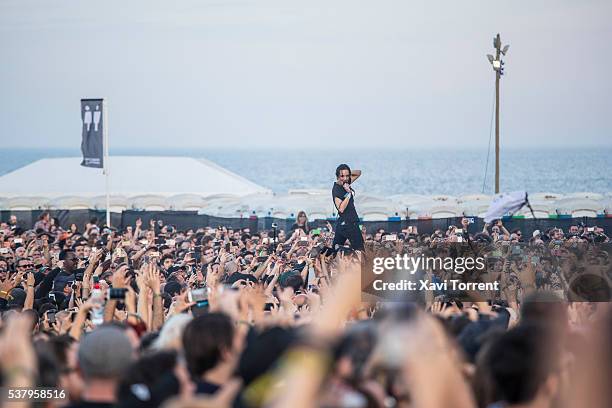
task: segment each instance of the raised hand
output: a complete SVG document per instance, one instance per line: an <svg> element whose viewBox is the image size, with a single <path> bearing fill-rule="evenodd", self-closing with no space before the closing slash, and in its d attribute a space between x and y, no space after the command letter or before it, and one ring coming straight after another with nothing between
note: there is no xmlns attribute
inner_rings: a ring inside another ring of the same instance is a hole
<svg viewBox="0 0 612 408"><path fill-rule="evenodd" d="M0 291L6 292L8 293L9 292L15 287L13 279L11 277L7 276L6 280L0 281Z"/></svg>
<svg viewBox="0 0 612 408"><path fill-rule="evenodd" d="M148 268L145 271L144 277L146 285L152 290L154 294L160 294L160 288L161 284L160 279L160 272L157 266L153 264L149 264Z"/></svg>
<svg viewBox="0 0 612 408"><path fill-rule="evenodd" d="M183 294L175 296L171 305L169 309L169 314L176 314L181 313L197 303L193 302L188 302L188 291L185 291Z"/></svg>
<svg viewBox="0 0 612 408"><path fill-rule="evenodd" d="M128 270L128 266L127 265L123 265L115 271L112 277L112 284L113 288L125 288L127 285L127 279L126 274Z"/></svg>
<svg viewBox="0 0 612 408"><path fill-rule="evenodd" d="M210 288L214 288L217 284L219 279L220 272L218 268L216 272L213 271L213 269L210 264L209 264L207 268L206 281L206 286Z"/></svg>
<svg viewBox="0 0 612 408"><path fill-rule="evenodd" d="M91 298L84 302L83 301L79 299L75 299L75 303L79 313L81 313L85 314L94 308L94 304Z"/></svg>
<svg viewBox="0 0 612 408"><path fill-rule="evenodd" d="M443 315L447 307L446 303L443 303L439 301L433 302L433 303L431 307L431 313L435 315Z"/></svg>
<svg viewBox="0 0 612 408"><path fill-rule="evenodd" d="M33 273L31 272L30 271L27 275L27 277L26 281L27 285L33 287L35 283L35 278Z"/></svg>
<svg viewBox="0 0 612 408"><path fill-rule="evenodd" d="M27 370L34 374L37 367L37 362L31 339L32 325L32 318L26 314L13 314L7 321L0 336L0 361L2 361L3 369L9 372L15 369Z"/></svg>
<svg viewBox="0 0 612 408"><path fill-rule="evenodd" d="M140 293L142 296L145 292L144 291L147 287L145 277L145 272L149 266L150 265L145 265L142 271L135 271L135 280Z"/></svg>

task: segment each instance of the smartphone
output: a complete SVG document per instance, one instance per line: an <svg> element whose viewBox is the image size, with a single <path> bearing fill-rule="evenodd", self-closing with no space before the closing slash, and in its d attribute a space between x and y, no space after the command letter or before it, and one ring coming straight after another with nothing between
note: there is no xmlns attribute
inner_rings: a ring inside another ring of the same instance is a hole
<svg viewBox="0 0 612 408"><path fill-rule="evenodd" d="M385 241L396 241L397 239L397 235L395 234L387 234L389 235L385 235L384 238Z"/></svg>
<svg viewBox="0 0 612 408"><path fill-rule="evenodd" d="M208 313L209 309L209 303L207 299L198 302L190 308L194 317L197 317L205 314Z"/></svg>
<svg viewBox="0 0 612 408"><path fill-rule="evenodd" d="M21 238L16 238L12 241L16 244L21 244L23 243L23 239Z"/></svg>
<svg viewBox="0 0 612 408"><path fill-rule="evenodd" d="M47 317L48 321L50 324L54 324L56 321L56 310L52 309L47 311Z"/></svg>
<svg viewBox="0 0 612 408"><path fill-rule="evenodd" d="M142 239L138 242L142 245L146 245L148 244L148 240L144 239Z"/></svg>
<svg viewBox="0 0 612 408"><path fill-rule="evenodd" d="M198 302L202 301L207 300L208 296L206 289L193 289L188 292L188 298L189 302Z"/></svg>
<svg viewBox="0 0 612 408"><path fill-rule="evenodd" d="M9 249L7 248L0 248L0 254L5 254L9 253Z"/></svg>
<svg viewBox="0 0 612 408"><path fill-rule="evenodd" d="M208 312L209 308L208 295L206 289L195 289L188 292L188 298L189 302L195 302L191 309L192 313L195 317L199 316Z"/></svg>
<svg viewBox="0 0 612 408"><path fill-rule="evenodd" d="M124 300L127 289L125 288L110 288L109 293L109 299L120 300Z"/></svg>
<svg viewBox="0 0 612 408"><path fill-rule="evenodd" d="M150 252L149 254L149 258L160 258L160 253L158 252Z"/></svg>
<svg viewBox="0 0 612 408"><path fill-rule="evenodd" d="M588 229L587 227L587 232L594 232L595 230L595 228L593 227L589 227Z"/></svg>
<svg viewBox="0 0 612 408"><path fill-rule="evenodd" d="M298 244L300 246L307 246L308 244L308 237L304 236L299 238L301 239L300 240Z"/></svg>
<svg viewBox="0 0 612 408"><path fill-rule="evenodd" d="M167 239L165 242L165 243L167 246L171 246L171 247L175 246L175 240L173 239Z"/></svg>

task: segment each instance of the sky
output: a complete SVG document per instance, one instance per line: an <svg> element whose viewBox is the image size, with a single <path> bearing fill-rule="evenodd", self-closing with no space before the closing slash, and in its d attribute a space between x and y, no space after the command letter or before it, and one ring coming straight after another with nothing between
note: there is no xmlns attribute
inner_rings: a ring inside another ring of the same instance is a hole
<svg viewBox="0 0 612 408"><path fill-rule="evenodd" d="M503 44L510 44L501 85L501 148L526 147L612 146L612 81L609 76L612 64L612 1L604 0L483 1L295 0L107 0L100 2L72 0L0 0L0 140L2 147L78 147L80 143L80 98L108 97L110 143L113 148L239 147L244 148L419 148L462 147L486 149L489 140L495 75L485 55L493 52L492 36L500 32Z"/></svg>

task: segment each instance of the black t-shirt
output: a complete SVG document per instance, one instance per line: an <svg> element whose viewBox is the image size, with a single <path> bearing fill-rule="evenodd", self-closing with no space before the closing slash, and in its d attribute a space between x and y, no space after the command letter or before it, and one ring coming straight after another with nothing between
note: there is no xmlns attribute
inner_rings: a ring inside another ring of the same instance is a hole
<svg viewBox="0 0 612 408"><path fill-rule="evenodd" d="M338 212L338 221L348 223L357 223L359 220L354 204L354 196L352 195L350 199L348 204L343 213ZM336 206L336 202L335 198L339 198L343 202L346 191L342 186L337 183L334 183L332 191L332 198L337 211L339 206Z"/></svg>

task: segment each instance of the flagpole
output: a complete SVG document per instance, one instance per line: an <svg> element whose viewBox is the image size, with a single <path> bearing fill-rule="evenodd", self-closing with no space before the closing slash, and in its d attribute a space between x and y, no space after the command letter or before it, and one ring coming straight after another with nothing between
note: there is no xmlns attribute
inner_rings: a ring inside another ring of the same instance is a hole
<svg viewBox="0 0 612 408"><path fill-rule="evenodd" d="M103 133L104 155L103 165L105 177L106 204L106 223L107 227L111 227L110 212L110 194L109 171L109 157L108 134L108 107L107 98L103 98L103 113L104 117L103 126Z"/></svg>

